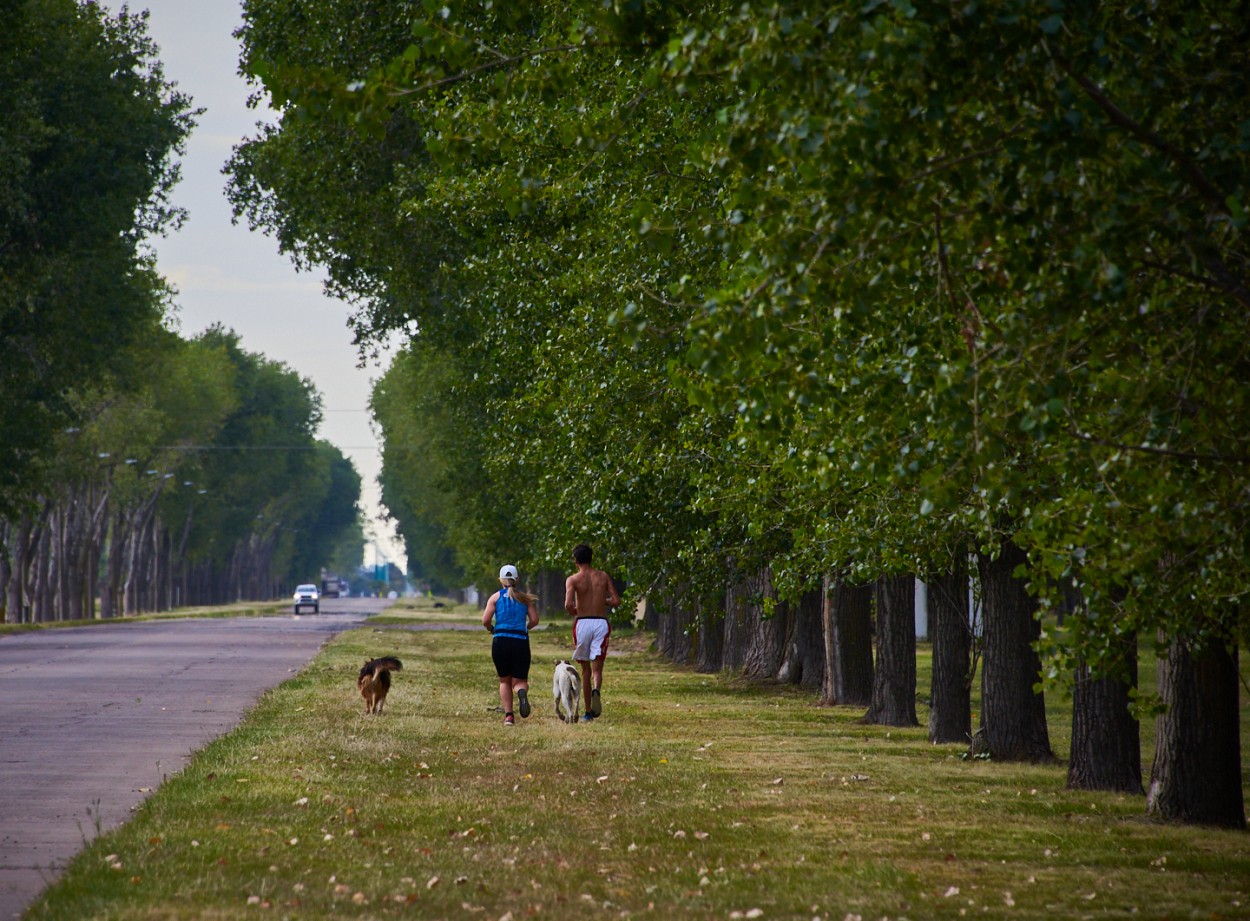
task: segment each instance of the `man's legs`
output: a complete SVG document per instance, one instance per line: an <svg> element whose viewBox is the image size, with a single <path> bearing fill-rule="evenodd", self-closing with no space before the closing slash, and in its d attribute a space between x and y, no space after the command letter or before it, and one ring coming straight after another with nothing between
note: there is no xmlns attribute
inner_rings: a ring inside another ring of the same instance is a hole
<svg viewBox="0 0 1250 921"><path fill-rule="evenodd" d="M584 712L593 718L601 715L602 707L600 700L600 690L603 679L603 669L606 653L593 660L582 660L578 662L581 668L584 703Z"/></svg>
<svg viewBox="0 0 1250 921"><path fill-rule="evenodd" d="M603 679L603 669L606 656L606 652L591 662L590 667L593 680L593 686L588 710L596 717L600 716L602 712L602 707L600 695Z"/></svg>
<svg viewBox="0 0 1250 921"><path fill-rule="evenodd" d="M592 687L592 663L588 660L579 660L578 663L580 667L582 679L582 688L584 700L584 713L590 713L591 709Z"/></svg>

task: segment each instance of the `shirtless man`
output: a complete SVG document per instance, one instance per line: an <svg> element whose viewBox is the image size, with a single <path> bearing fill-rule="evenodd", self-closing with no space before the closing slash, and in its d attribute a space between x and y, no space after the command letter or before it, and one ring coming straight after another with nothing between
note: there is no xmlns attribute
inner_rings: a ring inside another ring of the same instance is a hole
<svg viewBox="0 0 1250 921"><path fill-rule="evenodd" d="M584 542L574 549L573 556L579 570L566 579L565 609L573 618L574 660L580 664L585 708L582 721L589 721L601 715L600 689L602 685L603 671L611 628L606 615L608 606L617 607L622 602L610 577L606 573L591 566L592 549Z"/></svg>

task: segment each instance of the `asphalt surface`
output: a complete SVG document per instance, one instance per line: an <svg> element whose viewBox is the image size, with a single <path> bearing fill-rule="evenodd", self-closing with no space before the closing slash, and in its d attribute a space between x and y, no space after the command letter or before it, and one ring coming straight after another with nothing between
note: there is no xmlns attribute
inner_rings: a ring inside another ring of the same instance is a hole
<svg viewBox="0 0 1250 921"><path fill-rule="evenodd" d="M319 615L254 618L186 619L59 628L0 637L0 883L0 921L18 917L88 841L127 820L134 807L208 743L233 728L263 692L296 674L331 637L389 604L385 599L326 599Z"/></svg>

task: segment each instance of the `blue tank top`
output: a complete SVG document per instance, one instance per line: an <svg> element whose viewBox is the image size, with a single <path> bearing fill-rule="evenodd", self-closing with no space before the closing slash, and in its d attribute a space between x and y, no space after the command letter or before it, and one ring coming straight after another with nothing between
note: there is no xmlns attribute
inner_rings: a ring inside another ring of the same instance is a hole
<svg viewBox="0 0 1250 921"><path fill-rule="evenodd" d="M496 602L494 635L528 639L528 611L526 605L509 597L506 589L502 589Z"/></svg>

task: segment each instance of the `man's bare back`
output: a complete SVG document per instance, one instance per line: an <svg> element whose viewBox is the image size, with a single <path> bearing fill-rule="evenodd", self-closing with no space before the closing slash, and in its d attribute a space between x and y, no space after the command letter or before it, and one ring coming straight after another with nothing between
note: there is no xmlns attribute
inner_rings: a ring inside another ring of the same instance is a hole
<svg viewBox="0 0 1250 921"><path fill-rule="evenodd" d="M567 612L576 618L606 617L607 606L618 607L621 600L610 577L604 571L595 569L588 564L578 563L578 571L567 578L565 606Z"/></svg>

